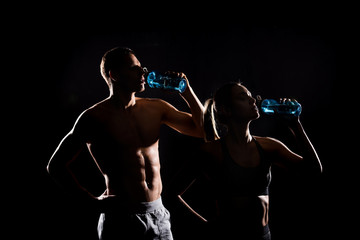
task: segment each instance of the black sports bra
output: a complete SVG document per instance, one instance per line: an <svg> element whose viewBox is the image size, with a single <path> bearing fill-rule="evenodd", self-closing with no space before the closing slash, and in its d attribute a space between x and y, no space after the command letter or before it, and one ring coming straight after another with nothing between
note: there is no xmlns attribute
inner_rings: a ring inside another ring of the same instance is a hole
<svg viewBox="0 0 360 240"><path fill-rule="evenodd" d="M220 190L220 192L229 197L232 196L251 196L268 195L269 193L268 189L271 181L271 162L267 158L265 153L263 149L260 145L255 138L253 138L259 152L260 158L260 164L255 167L243 167L238 164L232 159L225 143L225 141L221 140L223 155L224 160L222 164L221 171Z"/></svg>

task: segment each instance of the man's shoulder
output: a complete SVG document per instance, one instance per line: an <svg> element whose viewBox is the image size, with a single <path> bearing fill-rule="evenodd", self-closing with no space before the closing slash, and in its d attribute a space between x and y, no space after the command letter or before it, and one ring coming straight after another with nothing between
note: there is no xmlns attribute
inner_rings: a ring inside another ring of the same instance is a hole
<svg viewBox="0 0 360 240"><path fill-rule="evenodd" d="M79 115L74 125L73 130L83 135L88 135L88 134L96 129L96 126L99 126L99 121L100 123L102 118L103 120L105 114L103 114L106 108L104 104L104 101L97 103L86 109L82 112Z"/></svg>
<svg viewBox="0 0 360 240"><path fill-rule="evenodd" d="M84 112L93 113L97 111L100 111L104 109L109 108L110 102L109 98L105 99L101 101L96 103L85 110Z"/></svg>
<svg viewBox="0 0 360 240"><path fill-rule="evenodd" d="M167 103L166 101L158 98L144 98L136 97L136 102L142 104L156 104Z"/></svg>
<svg viewBox="0 0 360 240"><path fill-rule="evenodd" d="M172 105L164 100L157 98L136 98L136 102L138 105L139 106L151 106L153 108L159 108L163 109L165 108L172 107Z"/></svg>
<svg viewBox="0 0 360 240"><path fill-rule="evenodd" d="M77 122L81 121L82 122L86 122L99 118L99 116L103 115L102 113L108 109L108 105L107 100L103 100L103 101L97 103L91 106L86 109L81 113L80 114L77 120Z"/></svg>
<svg viewBox="0 0 360 240"><path fill-rule="evenodd" d="M81 116L83 115L84 117L91 118L96 118L104 115L104 113L114 110L110 103L108 98L103 100L89 107L83 111L80 115Z"/></svg>

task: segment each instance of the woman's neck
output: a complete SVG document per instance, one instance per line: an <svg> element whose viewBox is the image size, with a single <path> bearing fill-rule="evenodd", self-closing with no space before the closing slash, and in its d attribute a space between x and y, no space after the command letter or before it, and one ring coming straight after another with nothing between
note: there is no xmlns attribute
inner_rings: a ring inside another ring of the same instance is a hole
<svg viewBox="0 0 360 240"><path fill-rule="evenodd" d="M228 127L228 133L226 137L228 140L238 144L246 144L251 142L252 140L252 138L249 127L250 122L246 122L248 123L230 123Z"/></svg>

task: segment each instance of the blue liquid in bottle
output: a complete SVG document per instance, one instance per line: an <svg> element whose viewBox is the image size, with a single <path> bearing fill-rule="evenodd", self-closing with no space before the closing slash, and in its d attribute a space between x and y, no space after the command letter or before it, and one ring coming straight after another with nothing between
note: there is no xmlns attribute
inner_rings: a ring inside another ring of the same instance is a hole
<svg viewBox="0 0 360 240"><path fill-rule="evenodd" d="M157 72L153 71L149 73L147 77L147 81L148 85L152 88L156 88L179 91L180 93L184 92L187 86L186 81L184 78L176 77L172 77L164 74L160 74Z"/></svg>
<svg viewBox="0 0 360 240"><path fill-rule="evenodd" d="M301 114L302 108L300 104L298 102L294 101L287 101L283 103L280 103L279 101L272 99L264 99L261 104L261 108L262 112L268 115L273 115L276 113L283 115L292 115L297 117Z"/></svg>

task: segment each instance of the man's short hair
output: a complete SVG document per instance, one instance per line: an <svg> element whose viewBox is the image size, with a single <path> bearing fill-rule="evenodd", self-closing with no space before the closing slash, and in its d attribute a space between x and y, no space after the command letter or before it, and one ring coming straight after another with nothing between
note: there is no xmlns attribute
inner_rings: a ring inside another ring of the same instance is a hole
<svg viewBox="0 0 360 240"><path fill-rule="evenodd" d="M110 86L111 82L110 76L109 74L110 70L118 68L125 63L125 56L127 56L130 54L134 54L134 52L132 49L125 47L116 47L109 50L103 55L100 66L100 70L101 74L109 86Z"/></svg>

